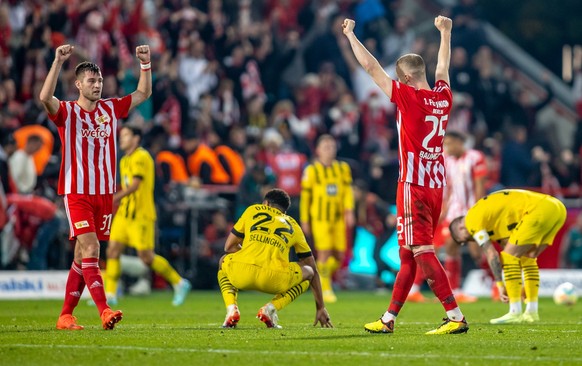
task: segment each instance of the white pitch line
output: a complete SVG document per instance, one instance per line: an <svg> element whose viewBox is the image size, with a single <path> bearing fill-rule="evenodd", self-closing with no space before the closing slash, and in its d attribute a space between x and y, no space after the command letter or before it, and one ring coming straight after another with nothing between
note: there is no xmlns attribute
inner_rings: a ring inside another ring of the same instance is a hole
<svg viewBox="0 0 582 366"><path fill-rule="evenodd" d="M313 353L308 351L272 351L250 350L222 349L174 348L131 346L88 345L43 345L21 344L0 344L0 349L5 348L25 348L48 349L76 349L137 351L162 352L201 353L210 353L249 354L254 355L258 354L271 355L306 355L313 356ZM539 357L525 356L483 355L466 355L458 356L457 354L458 359L501 360L521 361L576 362L582 362L582 357L551 357L543 356ZM347 356L370 357L381 357L427 359L442 359L442 355L436 354L408 354L384 352L321 352L316 355L329 356L336 356L343 357Z"/></svg>

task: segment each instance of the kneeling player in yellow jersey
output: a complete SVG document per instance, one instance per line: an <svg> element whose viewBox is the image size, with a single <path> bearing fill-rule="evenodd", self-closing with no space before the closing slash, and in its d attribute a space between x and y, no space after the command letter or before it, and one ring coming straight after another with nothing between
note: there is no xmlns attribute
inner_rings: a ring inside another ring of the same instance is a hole
<svg viewBox="0 0 582 366"><path fill-rule="evenodd" d="M235 328L241 316L236 302L238 290L255 290L275 295L272 300L258 311L257 317L270 328L279 328L277 311L282 309L311 287L316 302L316 313L314 325L320 323L322 327L333 327L323 301L320 279L315 261L301 229L293 218L285 214L290 204L290 197L284 190L274 189L266 193L262 204L256 204L248 207L233 228L225 243L225 254L219 262L218 280L227 311L223 328ZM299 262L289 262L289 252L291 247L295 248Z"/></svg>
<svg viewBox="0 0 582 366"><path fill-rule="evenodd" d="M536 258L552 243L557 233L566 220L566 209L562 202L552 196L524 190L510 189L495 192L484 197L475 203L466 214L453 220L450 225L451 236L459 243L474 241L484 249L499 290L501 299L510 303L510 312L499 318L491 319L491 324L503 324L539 321L538 309L539 269ZM526 308L522 315L521 293L522 283L522 270L526 297ZM505 244L500 258L491 241L499 241ZM502 271L505 283L502 279Z"/></svg>
<svg viewBox="0 0 582 366"><path fill-rule="evenodd" d="M140 146L142 132L139 128L124 126L119 132L119 147L125 153L120 162L120 176L122 189L114 194L114 201L121 202L111 225L111 233L107 251L107 262L105 276L105 293L110 304L117 302L116 296L119 278L121 274L120 257L125 245L135 248L140 259L155 272L160 275L170 283L174 289L173 305L178 306L182 304L191 288L190 282L179 275L166 259L154 252L155 240L155 222L157 218L153 194L154 190L155 170L154 161L148 152Z"/></svg>

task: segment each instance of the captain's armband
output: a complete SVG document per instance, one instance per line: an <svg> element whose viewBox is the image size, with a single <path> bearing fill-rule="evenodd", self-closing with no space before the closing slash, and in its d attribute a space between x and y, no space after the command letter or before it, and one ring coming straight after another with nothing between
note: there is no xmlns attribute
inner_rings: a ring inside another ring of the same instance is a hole
<svg viewBox="0 0 582 366"><path fill-rule="evenodd" d="M473 237L477 244L482 247L483 245L489 241L490 241L490 239L489 235L485 229L482 229L474 234Z"/></svg>

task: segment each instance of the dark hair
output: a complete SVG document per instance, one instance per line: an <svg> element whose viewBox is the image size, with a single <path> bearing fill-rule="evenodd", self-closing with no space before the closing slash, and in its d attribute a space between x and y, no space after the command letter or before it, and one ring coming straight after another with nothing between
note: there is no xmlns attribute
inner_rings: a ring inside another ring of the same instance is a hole
<svg viewBox="0 0 582 366"><path fill-rule="evenodd" d="M143 134L141 128L135 126L129 125L125 125L121 127L123 128L121 129L127 129L131 131L133 136L138 136L140 139L141 142Z"/></svg>
<svg viewBox="0 0 582 366"><path fill-rule="evenodd" d="M286 191L279 189L272 189L265 194L264 199L265 201L269 202L270 205L275 206L279 208L285 213L289 207L291 203L290 197Z"/></svg>
<svg viewBox="0 0 582 366"><path fill-rule="evenodd" d="M94 63L86 61L82 62L76 66L75 70L75 74L77 79L82 78L85 72L96 73L100 73L101 71L98 65Z"/></svg>
<svg viewBox="0 0 582 366"><path fill-rule="evenodd" d="M451 131L447 131L445 136L448 137L449 137L465 142L467 137L465 134L459 131L453 130L449 130Z"/></svg>
<svg viewBox="0 0 582 366"><path fill-rule="evenodd" d="M332 135L328 134L323 134L319 136L316 142L316 147L320 145L323 142L328 140L331 141L336 142L336 140Z"/></svg>
<svg viewBox="0 0 582 366"><path fill-rule="evenodd" d="M27 143L43 143L42 137L36 134L31 134L33 135L29 135L27 139Z"/></svg>
<svg viewBox="0 0 582 366"><path fill-rule="evenodd" d="M465 241L455 237L455 236L453 228L459 225L457 224L466 216L459 216L451 221L449 225L449 231L452 239L458 244L463 245Z"/></svg>

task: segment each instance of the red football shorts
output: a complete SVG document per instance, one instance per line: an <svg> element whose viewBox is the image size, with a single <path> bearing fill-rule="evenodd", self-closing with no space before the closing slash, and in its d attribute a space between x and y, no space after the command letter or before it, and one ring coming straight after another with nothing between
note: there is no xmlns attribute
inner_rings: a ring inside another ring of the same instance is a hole
<svg viewBox="0 0 582 366"><path fill-rule="evenodd" d="M417 185L405 182L398 182L396 206L397 206L397 225L398 241L399 245L426 245L433 244L434 233L438 222L442 206L443 194L443 188L431 188Z"/></svg>
<svg viewBox="0 0 582 366"><path fill-rule="evenodd" d="M99 240L104 241L109 240L110 230L112 219L112 210L113 194L94 195L68 194L64 196L64 202L69 222L70 232L70 239L74 239L79 235L92 232L96 233Z"/></svg>

